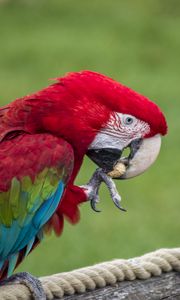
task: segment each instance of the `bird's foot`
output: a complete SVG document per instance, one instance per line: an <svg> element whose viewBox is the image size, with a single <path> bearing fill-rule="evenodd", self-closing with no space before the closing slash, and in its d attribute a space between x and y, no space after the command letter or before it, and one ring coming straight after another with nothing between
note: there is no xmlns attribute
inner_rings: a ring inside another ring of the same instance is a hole
<svg viewBox="0 0 180 300"><path fill-rule="evenodd" d="M10 277L0 282L0 285L8 285L16 283L23 284L31 291L32 295L32 297L36 300L46 300L46 296L40 280L29 273L27 272L23 272L12 275L11 277Z"/></svg>
<svg viewBox="0 0 180 300"><path fill-rule="evenodd" d="M88 200L90 201L91 207L95 212L101 212L96 206L99 201L100 201L99 196L98 194L100 185L102 181L98 174L97 170L96 170L90 180L86 185L81 186L85 191L87 195Z"/></svg>
<svg viewBox="0 0 180 300"><path fill-rule="evenodd" d="M102 169L99 169L99 171L102 181L105 183L109 190L111 198L112 198L112 200L116 206L118 208L123 211L125 211L127 210L123 208L120 203L121 201L121 197L118 192L116 188L116 186L111 177L110 177L105 173L104 173Z"/></svg>
<svg viewBox="0 0 180 300"><path fill-rule="evenodd" d="M121 199L121 197L118 192L116 188L116 186L111 177L110 177L100 168L98 168L94 173L89 182L87 185L82 186L86 191L88 198L90 201L92 209L97 212L99 212L101 211L97 209L96 206L99 201L99 196L98 194L101 183L104 182L108 188L111 196L112 200L116 206L117 207L121 210L123 211L127 211L120 205Z"/></svg>

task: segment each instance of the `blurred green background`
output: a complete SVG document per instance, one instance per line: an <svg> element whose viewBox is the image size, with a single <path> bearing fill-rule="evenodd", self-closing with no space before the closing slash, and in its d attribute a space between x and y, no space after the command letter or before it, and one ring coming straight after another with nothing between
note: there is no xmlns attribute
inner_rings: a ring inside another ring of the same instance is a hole
<svg viewBox="0 0 180 300"><path fill-rule="evenodd" d="M24 270L29 271L36 275L45 275L68 270L115 258L129 258L162 247L178 247L180 242L180 224L179 220L180 208L179 196L180 192L179 152L180 140L180 86L179 82L180 66L180 39L179 35L180 21L180 1L170 0L125 0L93 0L89 1L79 0L34 0L11 1L1 0L0 9L0 99L2 105L16 98L40 89L48 84L48 78L58 77L69 71L78 71L84 69L89 69L104 73L144 94L161 106L167 117L169 128L169 135L164 138L161 154L153 167L144 175L129 181L118 182L117 186L123 200L123 206L127 208L128 213L122 213L115 208L110 199L106 188L101 188L101 214L96 214L90 208L89 202L81 206L81 222L74 227L66 222L63 234L59 239L54 236L46 238L42 244L27 258L18 270ZM86 159L77 180L78 185L86 183L96 167Z"/></svg>

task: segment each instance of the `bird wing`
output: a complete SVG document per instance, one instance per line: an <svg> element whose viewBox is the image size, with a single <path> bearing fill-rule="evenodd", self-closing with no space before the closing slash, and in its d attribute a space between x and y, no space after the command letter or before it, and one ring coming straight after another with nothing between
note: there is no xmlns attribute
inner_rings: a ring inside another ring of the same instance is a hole
<svg viewBox="0 0 180 300"><path fill-rule="evenodd" d="M70 145L62 139L49 134L20 134L20 135L8 137L0 143L0 261L1 277L10 276L18 262L29 253L35 243L42 238L43 232L43 227L51 217L55 211L62 197L65 188L72 171L74 158L72 149Z"/></svg>

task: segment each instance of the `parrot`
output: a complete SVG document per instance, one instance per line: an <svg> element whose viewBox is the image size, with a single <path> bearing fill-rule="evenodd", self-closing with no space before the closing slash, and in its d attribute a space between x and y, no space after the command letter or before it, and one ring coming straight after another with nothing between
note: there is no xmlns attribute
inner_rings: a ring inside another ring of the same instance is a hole
<svg viewBox="0 0 180 300"><path fill-rule="evenodd" d="M82 71L68 73L62 77L55 78L52 84L35 93L19 98L0 108L0 274L1 284L12 282L23 282L32 290L36 299L46 299L40 281L29 273L23 272L12 275L15 269L23 260L42 240L45 235L53 231L59 236L63 229L65 216L72 224L78 223L80 216L78 205L89 200L94 211L99 211L96 206L100 199L98 194L100 185L103 181L107 186L114 204L120 209L125 211L120 204L121 198L117 190L113 179L125 180L141 174L153 164L159 153L161 145L161 137L167 134L167 124L165 116L159 107L151 100L109 77L93 71ZM75 179L79 172L85 156L89 157L98 167L87 184L80 186L75 185ZM119 163L124 166L123 172L113 177L109 175ZM128 148L130 152L127 157L123 157L123 151Z"/></svg>

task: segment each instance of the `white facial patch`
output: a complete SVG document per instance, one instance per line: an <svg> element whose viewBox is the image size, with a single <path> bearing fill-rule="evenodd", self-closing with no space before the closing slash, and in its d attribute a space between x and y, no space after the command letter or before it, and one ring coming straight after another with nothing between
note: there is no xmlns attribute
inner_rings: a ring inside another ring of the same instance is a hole
<svg viewBox="0 0 180 300"><path fill-rule="evenodd" d="M124 144L122 140L118 137L111 135L102 131L100 131L96 136L92 143L91 144L89 148L90 149L96 149L109 148L122 149L124 148Z"/></svg>
<svg viewBox="0 0 180 300"><path fill-rule="evenodd" d="M134 117L134 116L116 112L111 115L109 120L105 127L98 133L88 149L116 148L121 150L128 146L132 140L139 138L143 138L144 136L150 132L150 125L145 122Z"/></svg>

